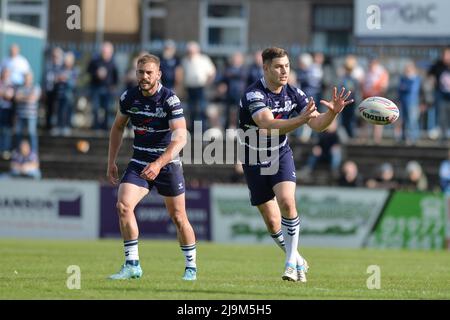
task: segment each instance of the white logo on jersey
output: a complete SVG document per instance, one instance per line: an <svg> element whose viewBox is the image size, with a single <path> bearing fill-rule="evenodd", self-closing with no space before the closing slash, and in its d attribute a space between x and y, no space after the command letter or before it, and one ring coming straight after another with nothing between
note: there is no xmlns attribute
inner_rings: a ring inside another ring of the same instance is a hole
<svg viewBox="0 0 450 320"><path fill-rule="evenodd" d="M249 92L246 94L246 98L249 102L257 100L261 100L264 99L264 95L261 92L255 91L251 92Z"/></svg>
<svg viewBox="0 0 450 320"><path fill-rule="evenodd" d="M301 89L297 88L297 92L302 96L306 96L306 95Z"/></svg>
<svg viewBox="0 0 450 320"><path fill-rule="evenodd" d="M120 99L122 102L125 98L127 94L127 91L123 92L123 93L120 98Z"/></svg>
<svg viewBox="0 0 450 320"><path fill-rule="evenodd" d="M165 118L167 114L167 113L163 111L163 108L156 108L155 112L154 113L150 112L140 111L133 110L129 110L130 113L133 114L139 114L144 115L150 117Z"/></svg>
<svg viewBox="0 0 450 320"><path fill-rule="evenodd" d="M167 103L170 107L174 107L172 106L177 105L181 103L179 98L175 95L172 96L167 99Z"/></svg>
<svg viewBox="0 0 450 320"><path fill-rule="evenodd" d="M156 108L156 110L154 116L155 117L163 118L166 117L167 113L163 111L163 108Z"/></svg>
<svg viewBox="0 0 450 320"><path fill-rule="evenodd" d="M292 101L291 100L287 100L286 102L285 100L285 108L291 108L292 106Z"/></svg>
<svg viewBox="0 0 450 320"><path fill-rule="evenodd" d="M272 112L278 112L276 113L285 112L289 112L297 106L297 105L295 102L293 105L291 101L286 101L285 104L286 105L282 108L278 108L272 109Z"/></svg>

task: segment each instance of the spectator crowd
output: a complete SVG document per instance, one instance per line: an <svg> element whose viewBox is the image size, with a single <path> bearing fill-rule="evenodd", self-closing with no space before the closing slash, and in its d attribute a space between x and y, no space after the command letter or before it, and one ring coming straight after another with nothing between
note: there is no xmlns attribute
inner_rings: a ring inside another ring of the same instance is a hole
<svg viewBox="0 0 450 320"><path fill-rule="evenodd" d="M341 184L347 186L394 186L385 177L389 176L389 163L381 165L377 176L364 182L358 171L357 164L342 156L341 145L349 142L381 144L386 136L384 126L370 125L358 117L356 107L359 102L369 96L384 96L396 102L400 109L401 118L389 129L395 142L407 145L415 145L423 138L440 140L447 143L450 136L450 48L444 48L439 59L425 64L406 59L402 60L401 72L393 73L380 56L360 57L353 55L338 57L326 57L322 52L302 53L291 58L291 72L290 83L300 88L317 103L322 99L327 99L332 86L343 86L352 91L353 104L347 106L342 114L328 131L318 134L312 132L305 126L294 132L290 137L313 144L311 155L304 162L304 174L311 174L319 162L327 162L332 175ZM3 159L10 160L13 154L19 153L23 141L29 141L30 151L38 164L39 144L39 130L44 130L54 136L71 136L75 127L97 134L107 134L115 115L115 102L121 92L137 84L135 78L135 66L138 55L131 56L126 71L121 73L115 58L115 49L112 43L106 42L83 63L77 53L54 47L50 49L44 68L42 79L36 79L28 61L21 53L18 44L11 45L8 57L0 64L0 154ZM239 100L246 87L263 76L261 51L257 51L248 56L238 51L223 59L214 59L201 51L199 44L193 41L186 43L183 53L174 41L167 40L159 54L161 60L162 84L175 91L182 101L188 121L188 129L193 130L195 120L202 121L203 131L212 128L223 130L237 128ZM405 169L405 176L410 186L427 190L426 178L418 162L409 164ZM74 121L74 116L79 108L81 97L86 99L88 108L83 121ZM448 176L448 164L443 163L440 170L443 176ZM448 190L448 177L441 179L442 188Z"/></svg>

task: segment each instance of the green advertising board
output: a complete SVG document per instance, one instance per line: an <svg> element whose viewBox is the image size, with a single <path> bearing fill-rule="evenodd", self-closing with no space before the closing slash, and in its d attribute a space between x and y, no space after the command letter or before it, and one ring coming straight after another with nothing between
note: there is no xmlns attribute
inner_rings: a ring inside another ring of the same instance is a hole
<svg viewBox="0 0 450 320"><path fill-rule="evenodd" d="M394 193L388 202L386 207L369 240L368 247L387 248L437 249L444 249L446 219L444 198L443 194L411 192L404 192L400 191Z"/></svg>
<svg viewBox="0 0 450 320"><path fill-rule="evenodd" d="M300 187L296 191L297 208L300 218L300 242L302 246L360 248L368 238L383 209L390 192L386 190L377 190L361 188ZM272 244L273 240L270 236L264 223L256 207L251 206L247 187L243 185L214 185L211 190L212 220L212 240L216 242L253 243L263 243Z"/></svg>

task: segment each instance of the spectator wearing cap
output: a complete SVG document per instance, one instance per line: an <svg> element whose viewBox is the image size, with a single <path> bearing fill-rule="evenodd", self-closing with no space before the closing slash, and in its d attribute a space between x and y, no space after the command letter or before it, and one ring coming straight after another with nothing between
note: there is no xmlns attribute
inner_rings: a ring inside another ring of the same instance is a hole
<svg viewBox="0 0 450 320"><path fill-rule="evenodd" d="M406 175L402 184L400 188L411 191L426 191L428 188L428 180L423 170L421 165L416 161L409 161L406 166L405 171Z"/></svg>
<svg viewBox="0 0 450 320"><path fill-rule="evenodd" d="M395 174L393 165L389 162L385 162L377 169L377 173L375 178L371 178L366 182L366 186L369 188L395 189L397 189L399 185L397 180L395 178Z"/></svg>

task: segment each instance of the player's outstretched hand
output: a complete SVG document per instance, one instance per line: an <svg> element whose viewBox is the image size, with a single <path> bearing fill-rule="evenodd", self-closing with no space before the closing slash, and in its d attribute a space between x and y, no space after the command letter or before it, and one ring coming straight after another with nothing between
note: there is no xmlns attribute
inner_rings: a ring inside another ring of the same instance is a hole
<svg viewBox="0 0 450 320"><path fill-rule="evenodd" d="M305 118L305 123L309 121L310 119L315 118L320 114L317 110L314 99L311 97L310 96L309 101L306 107L302 109L299 116Z"/></svg>
<svg viewBox="0 0 450 320"><path fill-rule="evenodd" d="M161 169L161 166L156 162L151 162L153 163L149 163L142 171L140 175L144 179L152 181L155 180L159 173Z"/></svg>
<svg viewBox="0 0 450 320"><path fill-rule="evenodd" d="M107 174L108 181L113 185L117 185L119 181L118 176L118 168L116 164L111 164L113 165L108 165Z"/></svg>
<svg viewBox="0 0 450 320"><path fill-rule="evenodd" d="M341 87L343 88L341 90L338 96L337 92L337 89L338 88L334 87L332 100L328 101L325 100L321 100L320 103L326 106L328 109L336 114L340 113L343 110L345 106L355 101L353 99L349 100L347 100L350 96L351 95L351 91L346 91L345 87Z"/></svg>

